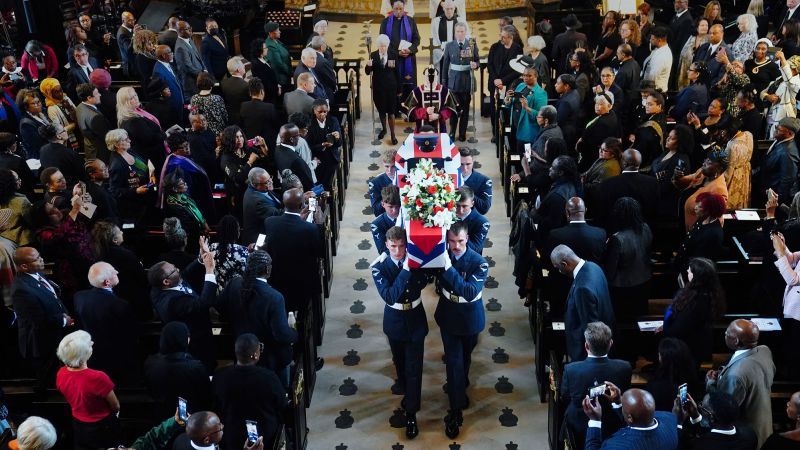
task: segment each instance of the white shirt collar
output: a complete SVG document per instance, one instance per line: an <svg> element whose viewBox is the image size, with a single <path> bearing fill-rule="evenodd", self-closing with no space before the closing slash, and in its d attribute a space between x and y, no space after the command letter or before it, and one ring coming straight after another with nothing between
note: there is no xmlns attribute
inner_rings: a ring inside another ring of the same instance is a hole
<svg viewBox="0 0 800 450"><path fill-rule="evenodd" d="M587 357L590 358L608 358L608 354L602 355L603 356L598 356L590 354L587 354Z"/></svg>
<svg viewBox="0 0 800 450"><path fill-rule="evenodd" d="M470 174L466 176L462 176L462 183L466 181L472 174L471 172Z"/></svg>
<svg viewBox="0 0 800 450"><path fill-rule="evenodd" d="M584 265L586 260L580 259L579 263L576 266L573 272L573 278L574 280L577 276L579 272Z"/></svg>
<svg viewBox="0 0 800 450"><path fill-rule="evenodd" d="M160 60L157 60L159 63L165 66L171 70L171 64Z"/></svg>
<svg viewBox="0 0 800 450"><path fill-rule="evenodd" d="M569 222L570 224L575 223L586 223L586 221L584 220L570 220Z"/></svg>
<svg viewBox="0 0 800 450"><path fill-rule="evenodd" d="M659 423L658 423L657 419L654 418L654 424L650 426L646 427L636 427L630 426L629 428L633 430L647 431L656 429L657 428Z"/></svg>
<svg viewBox="0 0 800 450"><path fill-rule="evenodd" d="M9 71L4 67L2 67L2 71L3 73L14 74L19 74L22 70L22 68L23 67L19 66L12 72L13 71Z"/></svg>
<svg viewBox="0 0 800 450"><path fill-rule="evenodd" d="M302 217L300 213L289 212L291 211L285 211L285 214L291 215L295 215L295 216L303 218Z"/></svg>
<svg viewBox="0 0 800 450"><path fill-rule="evenodd" d="M737 431L735 427L734 427L730 430L724 430L713 428L709 431L712 433L716 433L726 435L735 435Z"/></svg>
<svg viewBox="0 0 800 450"><path fill-rule="evenodd" d="M209 446L200 446L194 443L193 441L189 440L190 444L191 444L192 448L199 450L216 450L216 448L217 448L215 444L213 444Z"/></svg>
<svg viewBox="0 0 800 450"><path fill-rule="evenodd" d="M676 13L676 17L678 17L678 18L682 16L682 15L688 11L688 8L684 10L679 13Z"/></svg>
<svg viewBox="0 0 800 450"><path fill-rule="evenodd" d="M267 283L267 279L265 278L260 277L256 277L256 280L263 281L261 282Z"/></svg>
<svg viewBox="0 0 800 450"><path fill-rule="evenodd" d="M320 122L318 119L317 122L319 124L320 128L325 128L326 121Z"/></svg>
<svg viewBox="0 0 800 450"><path fill-rule="evenodd" d="M800 4L798 4L798 5L791 9L789 9L790 13L790 18L794 18L792 16L797 9L799 6L800 8Z"/></svg>
<svg viewBox="0 0 800 450"><path fill-rule="evenodd" d="M178 36L178 38L187 43L192 44L193 44L193 41L189 38L185 38Z"/></svg>
<svg viewBox="0 0 800 450"><path fill-rule="evenodd" d="M128 27L123 24L124 25L121 25L123 28L130 32L133 32L133 29Z"/></svg>
<svg viewBox="0 0 800 450"><path fill-rule="evenodd" d="M733 361L743 354L749 351L751 349L743 349L739 350L736 350L730 360L731 361Z"/></svg>
<svg viewBox="0 0 800 450"><path fill-rule="evenodd" d="M622 170L621 174L622 173L639 173L639 170L637 169L635 170Z"/></svg>

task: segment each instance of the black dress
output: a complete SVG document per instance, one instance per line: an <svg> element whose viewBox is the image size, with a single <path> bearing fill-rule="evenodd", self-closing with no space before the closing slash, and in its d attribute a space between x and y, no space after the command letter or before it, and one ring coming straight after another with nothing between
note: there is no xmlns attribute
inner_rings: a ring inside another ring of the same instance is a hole
<svg viewBox="0 0 800 450"><path fill-rule="evenodd" d="M373 74L372 85L372 98L378 112L382 114L393 114L397 109L397 97L396 93L398 89L397 71L393 68L384 67L381 63L378 51L374 51L370 54L372 61L372 66L365 66L365 73L368 75ZM387 61L398 59L390 50L387 54Z"/></svg>
<svg viewBox="0 0 800 450"><path fill-rule="evenodd" d="M671 337L679 339L685 342L691 350L696 366L711 358L713 338L712 331L711 296L708 291L697 291L694 295L694 299L680 310L675 309L674 304L669 307L664 321L663 330L664 337ZM676 295L682 295L681 291Z"/></svg>
<svg viewBox="0 0 800 450"><path fill-rule="evenodd" d="M659 183L659 200L657 208L658 223L673 223L678 221L680 207L679 203L680 193L677 188L673 185L672 180L673 175L679 160L682 161L683 169L683 173L692 173L689 157L681 153L677 153L668 159L664 159L668 152L664 152L654 159L651 165L651 173L655 176Z"/></svg>
<svg viewBox="0 0 800 450"><path fill-rule="evenodd" d="M144 194L138 194L136 191L138 187L149 183L149 175L146 169L146 161L137 154L129 150L130 154L138 161L132 165L128 164L123 157L115 152L111 153L109 167L109 189L117 201L118 207L124 223L137 223L143 219L147 206L155 204L155 192L151 190Z"/></svg>
<svg viewBox="0 0 800 450"><path fill-rule="evenodd" d="M602 36L596 50L595 58L603 54L606 48L611 49L611 54L607 57L601 60L597 60L595 64L598 69L602 69L604 67L609 65L614 58L616 53L617 47L622 43L622 39L618 32L614 32L607 36Z"/></svg>
<svg viewBox="0 0 800 450"><path fill-rule="evenodd" d="M166 158L166 152L164 142L166 136L159 125L145 117L137 116L126 119L121 123L120 128L125 129L127 132L131 141L131 150L143 157L145 161L150 160L156 168L155 175L157 179L160 175L162 167Z"/></svg>
<svg viewBox="0 0 800 450"><path fill-rule="evenodd" d="M270 65L261 61L258 57L251 60L251 71L252 75L259 78L262 82L264 86L265 96L264 100L275 105L282 105L282 102L278 102L278 82L274 71Z"/></svg>
<svg viewBox="0 0 800 450"><path fill-rule="evenodd" d="M703 224L699 219L688 232L678 249L674 262L676 270L684 270L688 267L688 263L691 258L698 257L713 259L723 252L724 234L719 220L715 220L707 224Z"/></svg>
<svg viewBox="0 0 800 450"><path fill-rule="evenodd" d="M752 59L748 59L744 65L744 73L747 75L751 82L759 92L767 88L768 84L780 76L780 69L774 61L768 59L765 63L758 64Z"/></svg>

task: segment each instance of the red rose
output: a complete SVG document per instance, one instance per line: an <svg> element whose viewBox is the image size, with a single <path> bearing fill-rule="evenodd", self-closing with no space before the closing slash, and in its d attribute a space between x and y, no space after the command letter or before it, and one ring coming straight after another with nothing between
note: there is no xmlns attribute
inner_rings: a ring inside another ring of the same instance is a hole
<svg viewBox="0 0 800 450"><path fill-rule="evenodd" d="M444 210L445 209L438 205L433 208L434 215L435 214Z"/></svg>
<svg viewBox="0 0 800 450"><path fill-rule="evenodd" d="M422 207L423 205L423 203L420 198L417 198L416 200L416 204L418 207Z"/></svg>
<svg viewBox="0 0 800 450"><path fill-rule="evenodd" d="M434 185L430 185L427 190L429 194L433 195L434 193L435 195L438 190L438 188Z"/></svg>
<svg viewBox="0 0 800 450"><path fill-rule="evenodd" d="M407 205L408 203L408 197L403 197L403 201L404 205Z"/></svg>
<svg viewBox="0 0 800 450"><path fill-rule="evenodd" d="M450 200L447 206L448 210L450 210L454 209L455 204L453 200Z"/></svg>
<svg viewBox="0 0 800 450"><path fill-rule="evenodd" d="M451 192L451 188L449 184L447 184L444 186L444 190L448 193Z"/></svg>

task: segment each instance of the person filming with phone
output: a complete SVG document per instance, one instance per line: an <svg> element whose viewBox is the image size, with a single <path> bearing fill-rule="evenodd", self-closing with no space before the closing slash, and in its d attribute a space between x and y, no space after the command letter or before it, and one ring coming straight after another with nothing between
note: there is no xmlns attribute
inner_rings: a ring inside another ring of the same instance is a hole
<svg viewBox="0 0 800 450"><path fill-rule="evenodd" d="M745 424L738 423L739 413L737 404L731 395L723 392L714 392L706 395L701 404L697 405L690 394L679 391L678 395L674 402L673 411L683 429L679 432L682 448L703 449L708 450L753 449L757 448L757 438L751 427Z"/></svg>

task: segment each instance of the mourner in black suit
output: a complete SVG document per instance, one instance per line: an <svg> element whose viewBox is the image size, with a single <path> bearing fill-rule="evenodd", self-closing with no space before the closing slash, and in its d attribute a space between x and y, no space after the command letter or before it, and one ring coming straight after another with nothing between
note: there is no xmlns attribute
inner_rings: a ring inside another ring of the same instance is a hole
<svg viewBox="0 0 800 450"><path fill-rule="evenodd" d="M329 114L330 109L325 100L317 99L313 105L314 116L311 121L305 138L309 145L313 156L320 160L316 170L317 180L325 186L326 190L330 191L332 179L337 170L341 160L342 140L342 130L337 118Z"/></svg>
<svg viewBox="0 0 800 450"><path fill-rule="evenodd" d="M222 437L223 448L238 449L247 438L246 420L256 421L258 433L267 442L272 442L279 426L282 422L287 403L287 392L273 371L258 364L263 351L269 353L269 342L251 333L245 333L236 338L236 364L218 370L214 376L212 387L214 395L215 410L219 413L226 427Z"/></svg>
<svg viewBox="0 0 800 450"><path fill-rule="evenodd" d="M227 73L227 62L230 56L229 52L227 39L224 30L220 29L215 19L210 18L206 20L206 33L201 42L200 51L204 66L217 80L222 80Z"/></svg>
<svg viewBox="0 0 800 450"><path fill-rule="evenodd" d="M727 44L723 41L724 31L724 27L720 24L713 24L709 30L709 41L698 48L694 55L693 62L702 61L706 63L710 75L709 80L709 85L713 93L717 84L726 73L725 65L717 60L717 53L723 48L728 56L732 58L732 54Z"/></svg>
<svg viewBox="0 0 800 450"><path fill-rule="evenodd" d="M175 439L172 450L179 450L212 449L219 448L219 445L224 435L223 431L224 425L216 413L209 411L201 411L192 414L187 421L186 432L180 435Z"/></svg>
<svg viewBox="0 0 800 450"><path fill-rule="evenodd" d="M283 214L283 205L280 199L273 193L273 180L271 176L265 169L256 167L248 172L248 187L245 192L243 198L243 210L247 212L243 218L243 225L242 242L245 244L256 242L259 234L265 234L265 220L270 217Z"/></svg>
<svg viewBox="0 0 800 450"><path fill-rule="evenodd" d="M151 301L158 317L162 322L179 321L186 323L190 330L191 336L190 350L192 354L202 361L208 370L212 371L216 365L216 358L210 320L209 308L215 305L217 298L217 285L214 273L215 261L211 252L204 252L202 256L206 274L204 280L202 291L199 295L183 283L182 275L176 266L164 261L155 264L148 270L148 280L151 286Z"/></svg>
<svg viewBox="0 0 800 450"><path fill-rule="evenodd" d="M96 159L85 164L85 169L87 173L89 180L87 184L87 193L92 196L92 201L97 207L92 220L105 220L119 225L121 221L116 199L110 191L108 183L109 175L109 169L102 160Z"/></svg>
<svg viewBox="0 0 800 450"><path fill-rule="evenodd" d="M244 80L245 71L245 67L240 58L235 57L228 61L228 69L230 76L225 78L220 84L227 111L229 122L233 124L241 124L242 119L240 115L242 104L250 99L250 90L247 81Z"/></svg>
<svg viewBox="0 0 800 450"><path fill-rule="evenodd" d="M136 362L138 330L131 304L116 295L113 290L119 282L118 272L113 266L105 262L98 262L91 266L88 273L89 282L94 288L77 292L74 297L76 318L81 328L90 333L94 342L91 363L92 368L106 372L116 383L131 379L131 374L139 370Z"/></svg>
<svg viewBox="0 0 800 450"><path fill-rule="evenodd" d="M268 147L271 152L275 150L278 127L282 122L278 112L273 104L266 101L265 96L264 85L260 79L254 77L248 81L250 100L241 103L240 110L240 116L245 135L253 137L260 136L264 138Z"/></svg>
<svg viewBox="0 0 800 450"><path fill-rule="evenodd" d="M406 415L406 436L412 440L419 432L415 414L420 410L424 343L428 330L426 314L419 294L428 282L422 270L410 270L406 249L407 243L406 230L396 226L387 230L384 244L387 249L371 264L372 276L379 293L385 303L383 318L383 330L388 339L397 375L397 382L392 391L404 393L402 405Z"/></svg>
<svg viewBox="0 0 800 450"><path fill-rule="evenodd" d="M144 364L144 371L146 384L150 393L159 403L160 416L167 416L174 413L176 405L177 397L184 398L192 410L200 411L211 407L211 385L206 367L189 353L189 342L192 338L186 323L175 321L165 324L161 331L159 343L159 352L148 357Z"/></svg>
<svg viewBox="0 0 800 450"><path fill-rule="evenodd" d="M601 322L592 322L587 325L583 335L585 339L584 348L588 355L587 359L570 363L565 365L560 388L560 400L565 407L564 426L562 434L568 429L575 440L575 448L582 448L587 426L587 420L581 405L583 400L588 394L590 388L602 385L608 380L623 391L627 390L630 384L632 370L630 365L627 361L609 358L608 354L613 344L612 332L609 326Z"/></svg>
<svg viewBox="0 0 800 450"><path fill-rule="evenodd" d="M579 361L586 358L583 335L588 323L600 321L613 328L615 319L606 279L601 267L592 262L581 259L567 245L558 245L549 256L554 267L560 272L573 278L573 283L568 295L566 311L564 317L567 353L571 361Z"/></svg>
<svg viewBox="0 0 800 450"><path fill-rule="evenodd" d="M576 144L576 149L579 154L578 167L581 172L586 171L596 159L597 152L604 139L611 137L619 137L621 129L617 115L612 109L614 102L613 95L608 92L604 92L595 96L594 104L595 112L598 115L587 124Z"/></svg>
<svg viewBox="0 0 800 450"><path fill-rule="evenodd" d="M731 393L716 391L708 394L702 399L703 413L701 414L694 399L689 398L687 403L675 408L678 413L678 424L684 427L679 431L680 448L692 450L750 450L758 448L758 438L751 426L738 420L739 416L739 408ZM768 449L777 448L766 445L760 448Z"/></svg>
<svg viewBox="0 0 800 450"><path fill-rule="evenodd" d="M40 274L44 269L44 262L37 250L32 247L21 247L16 250L14 257L17 273L11 288L11 298L17 320L19 350L21 355L32 367L36 372L40 385L47 386L55 372L55 357L56 349L65 332L65 328L74 324L74 320L70 317L66 308L60 299L60 290L57 285Z"/></svg>
<svg viewBox="0 0 800 450"><path fill-rule="evenodd" d="M298 340L297 332L289 326L287 313L283 296L268 283L272 270L272 259L268 253L262 250L257 250L249 254L247 261L247 270L244 278L236 277L229 283L221 294L223 301L227 306L232 327L235 335L240 336L246 333L253 333L264 346L264 352L261 356L260 365L268 368L278 374L284 387L288 387L289 383L288 366L291 362L293 354L292 345Z"/></svg>
<svg viewBox="0 0 800 450"><path fill-rule="evenodd" d="M297 126L293 124L288 124L281 127L279 135L281 142L276 146L275 157L275 163L279 173L287 169L291 170L294 174L298 176L303 186L303 191L310 191L314 184L310 168L296 152L293 148L297 145L299 134L299 130Z"/></svg>
<svg viewBox="0 0 800 450"><path fill-rule="evenodd" d="M645 221L652 227L656 226L656 216L660 191L658 181L655 177L639 173L639 167L641 163L641 154L636 149L629 149L623 152L621 160L622 172L621 174L602 181L596 190L596 199L591 199L590 206L599 224L608 228L611 208L620 197L631 197L639 202Z"/></svg>
<svg viewBox="0 0 800 450"><path fill-rule="evenodd" d="M669 28L668 41L670 49L673 54L673 61L677 62L684 45L689 38L695 31L694 19L688 9L688 0L679 0L674 2L675 15L671 19L669 23ZM675 83L677 83L677 77L669 77L676 80ZM673 68L679 65L674 63ZM643 42L642 45L649 45ZM673 69L673 72L678 69Z"/></svg>

